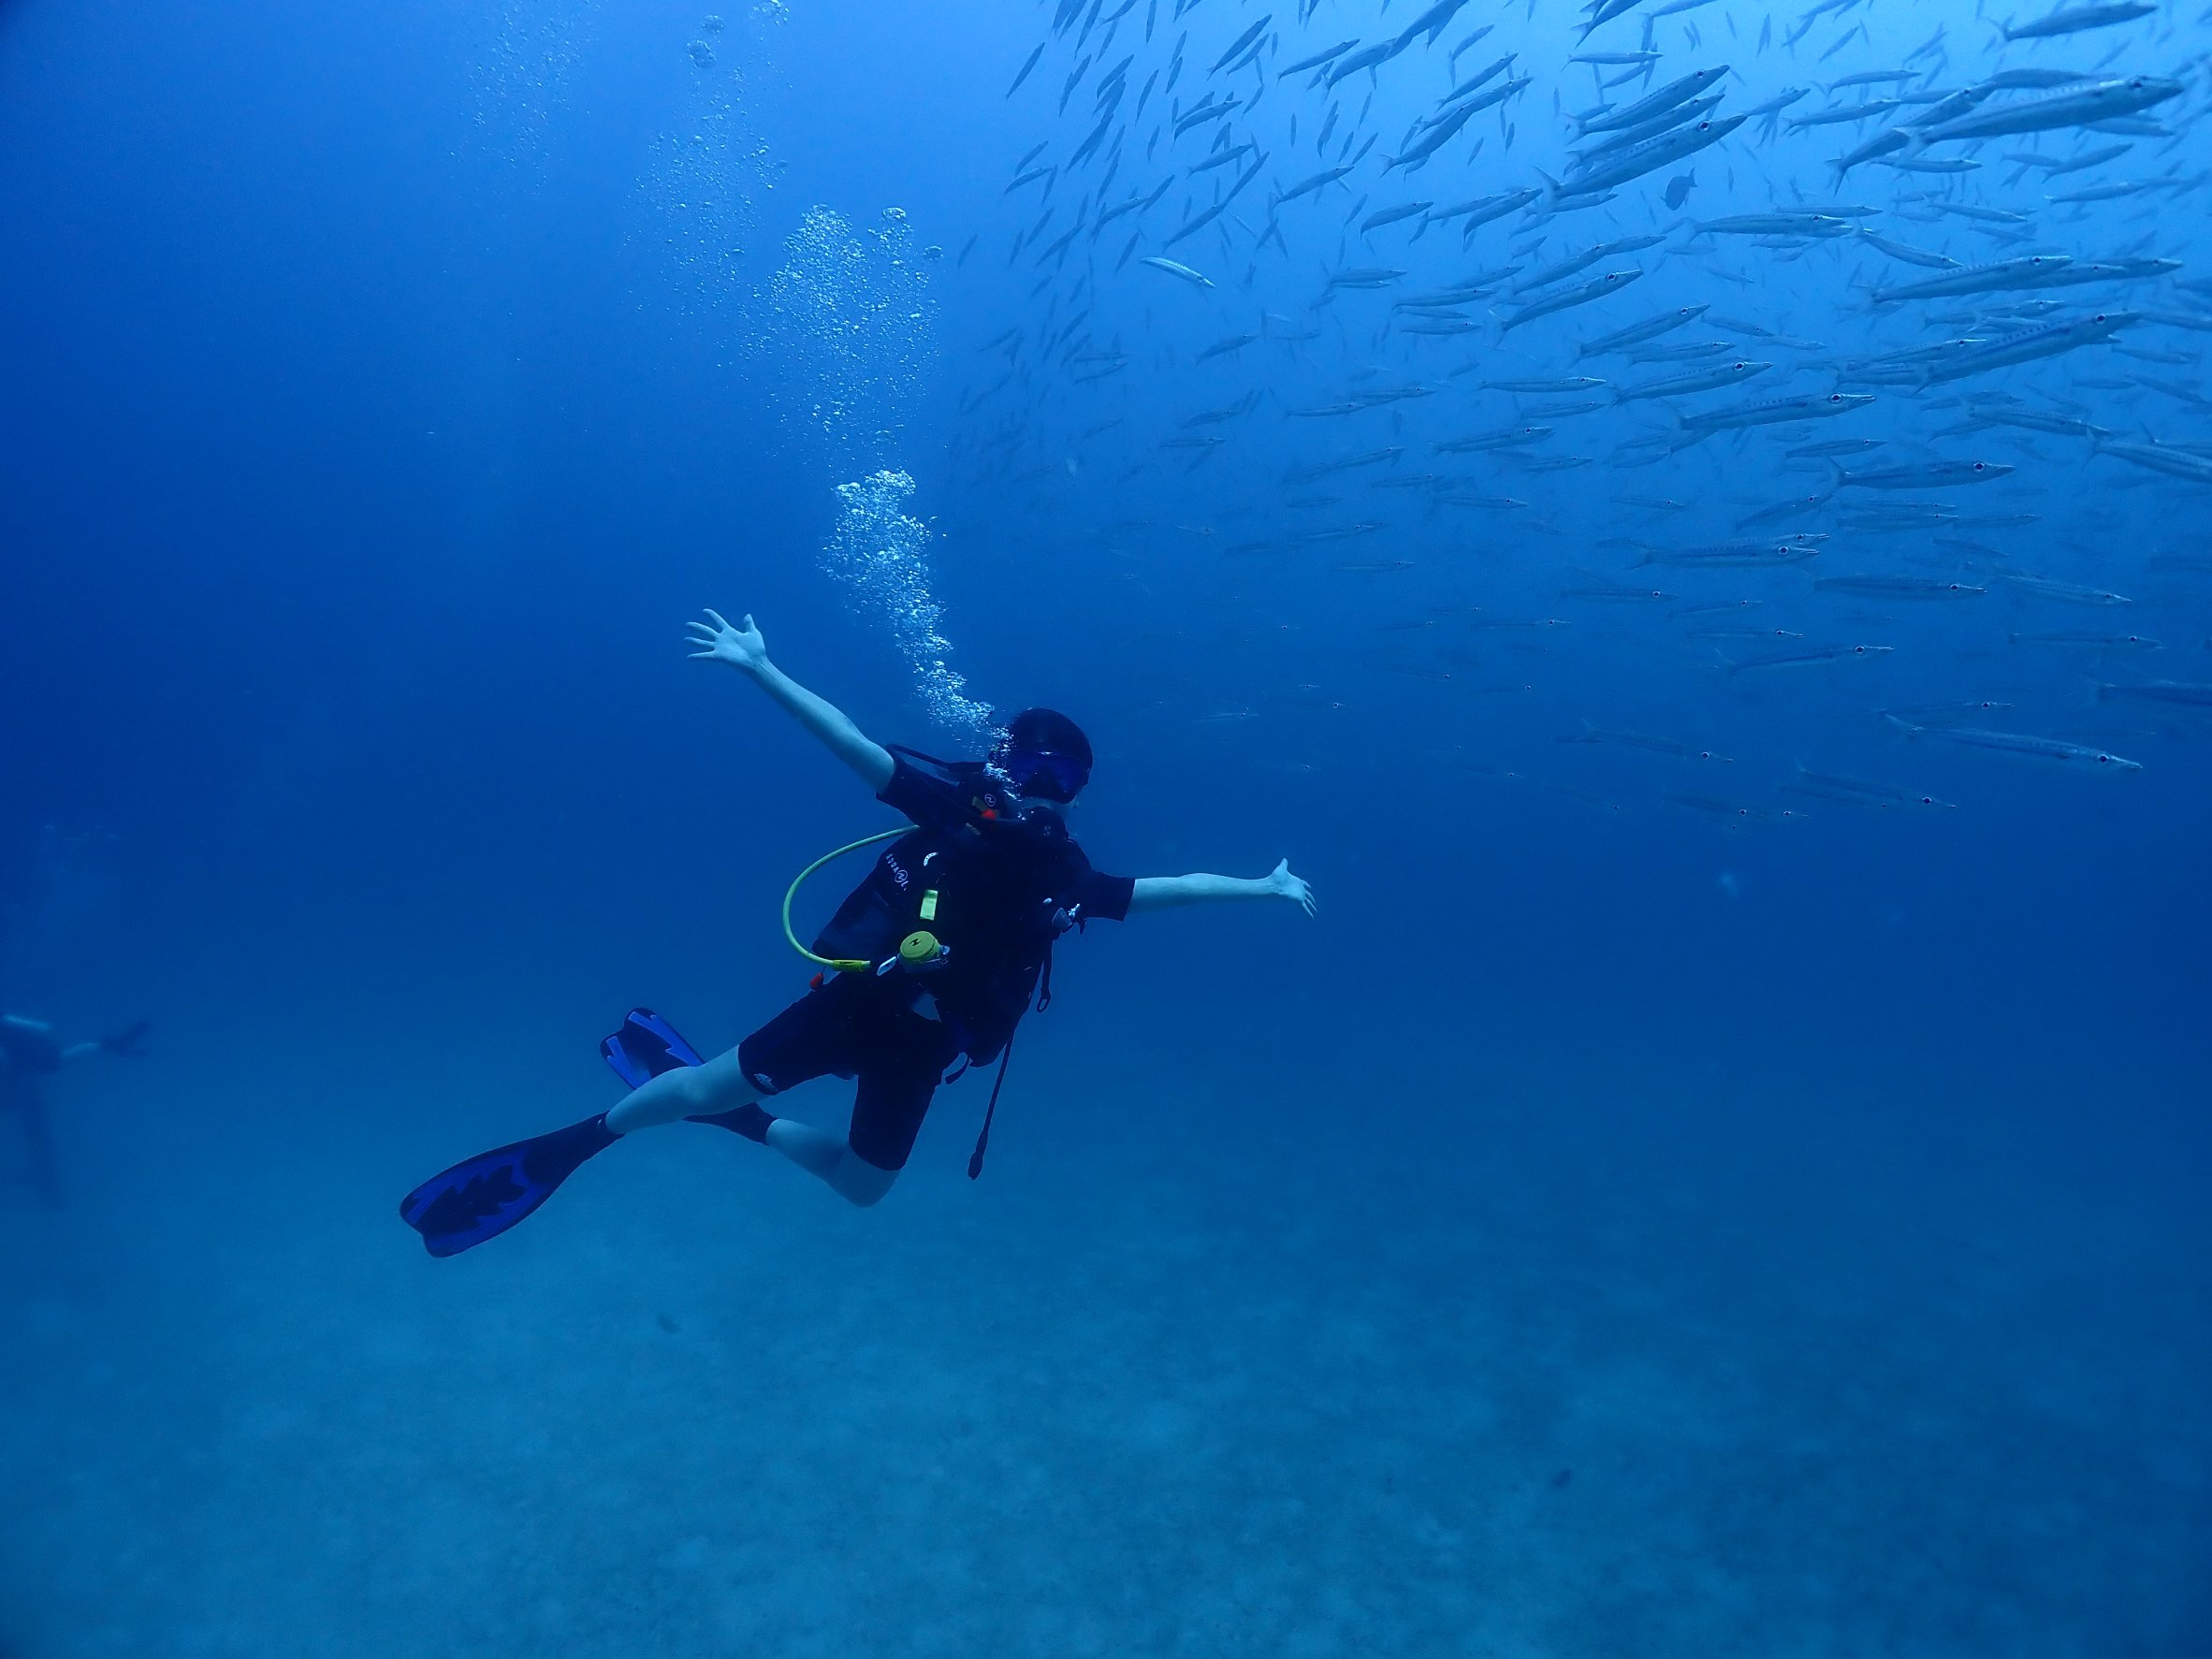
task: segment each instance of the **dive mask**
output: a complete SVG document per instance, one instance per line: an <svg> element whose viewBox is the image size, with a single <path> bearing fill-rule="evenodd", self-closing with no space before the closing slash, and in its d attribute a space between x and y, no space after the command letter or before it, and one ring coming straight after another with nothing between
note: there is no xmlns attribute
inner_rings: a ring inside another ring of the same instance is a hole
<svg viewBox="0 0 2212 1659"><path fill-rule="evenodd" d="M993 757L990 768L1004 777L1017 795L1029 795L1064 804L1071 801L1088 779L1088 769L1072 757L1040 749L1004 749Z"/></svg>

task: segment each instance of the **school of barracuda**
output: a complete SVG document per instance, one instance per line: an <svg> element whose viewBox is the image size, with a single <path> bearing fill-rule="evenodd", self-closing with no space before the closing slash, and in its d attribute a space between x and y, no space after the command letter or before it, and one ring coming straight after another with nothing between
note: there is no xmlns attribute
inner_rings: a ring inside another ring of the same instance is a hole
<svg viewBox="0 0 2212 1659"><path fill-rule="evenodd" d="M1004 263L1029 303L976 353L954 453L972 480L1039 493L1038 512L1106 511L1115 488L1175 476L1172 513L1094 523L1096 538L1189 542L1197 558L1269 561L1302 580L1361 582L1454 562L1481 574L1448 604L1431 592L1376 626L1393 637L1366 665L1441 681L1480 674L1494 640L1533 651L1627 610L1650 677L1710 676L1739 696L1790 676L1824 686L1804 717L1810 740L1837 708L1892 739L1900 770L1958 748L2055 769L2140 771L2119 747L2202 739L2212 690L2205 626L2212 442L2200 345L2212 327L2212 275L2190 266L2209 169L2190 140L2211 93L2212 19L2131 0L2005 15L1869 0L1822 0L1794 14L1725 0L1593 0L1575 16L1543 4L1052 0L1049 26L1007 89L1040 134L1007 171ZM1724 795L1685 787L1666 798L1737 823L1791 816L1813 801L1880 810L1948 803L1916 786L1800 768ZM1562 741L1622 746L1695 764L1722 759L1700 741L1615 727L1601 708ZM1109 482L1075 505L1061 488L1077 473ZM979 232L957 262L995 256Z"/></svg>

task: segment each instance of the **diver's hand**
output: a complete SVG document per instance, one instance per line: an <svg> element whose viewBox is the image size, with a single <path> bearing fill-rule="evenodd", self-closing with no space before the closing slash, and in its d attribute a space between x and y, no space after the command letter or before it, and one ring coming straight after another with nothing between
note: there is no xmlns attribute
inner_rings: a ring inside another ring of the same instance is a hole
<svg viewBox="0 0 2212 1659"><path fill-rule="evenodd" d="M147 1055L146 1041L151 1029L151 1021L140 1020L120 1032L98 1041L96 1045L98 1052L116 1057L141 1058Z"/></svg>
<svg viewBox="0 0 2212 1659"><path fill-rule="evenodd" d="M1280 862L1265 880L1272 894L1298 902L1309 917L1316 914L1317 903L1310 884L1290 872L1287 858Z"/></svg>
<svg viewBox="0 0 2212 1659"><path fill-rule="evenodd" d="M734 626L710 607L704 614L711 621L695 621L688 625L691 635L687 643L699 648L690 654L693 660L720 661L748 673L757 673L769 664L764 637L749 613L744 617L742 626Z"/></svg>

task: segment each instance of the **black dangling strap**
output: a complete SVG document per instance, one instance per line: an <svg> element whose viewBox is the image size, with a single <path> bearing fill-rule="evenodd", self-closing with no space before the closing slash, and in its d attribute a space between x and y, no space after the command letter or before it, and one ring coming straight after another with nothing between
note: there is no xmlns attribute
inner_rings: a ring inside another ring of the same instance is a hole
<svg viewBox="0 0 2212 1659"><path fill-rule="evenodd" d="M1012 1038L1009 1035L980 1132L968 1166L968 1175L972 1180L979 1178L982 1171L993 1120L1011 1058Z"/></svg>

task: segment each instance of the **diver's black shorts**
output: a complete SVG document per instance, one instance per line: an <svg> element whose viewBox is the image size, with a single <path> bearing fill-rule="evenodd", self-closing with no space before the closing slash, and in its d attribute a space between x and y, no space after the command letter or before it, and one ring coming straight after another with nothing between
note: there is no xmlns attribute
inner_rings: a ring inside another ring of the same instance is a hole
<svg viewBox="0 0 2212 1659"><path fill-rule="evenodd" d="M764 1095L774 1095L825 1074L858 1080L848 1141L856 1155L880 1170L897 1171L906 1163L939 1082L961 1054L957 1040L944 1023L920 1015L869 979L841 974L808 993L743 1041L738 1049L741 1070Z"/></svg>

